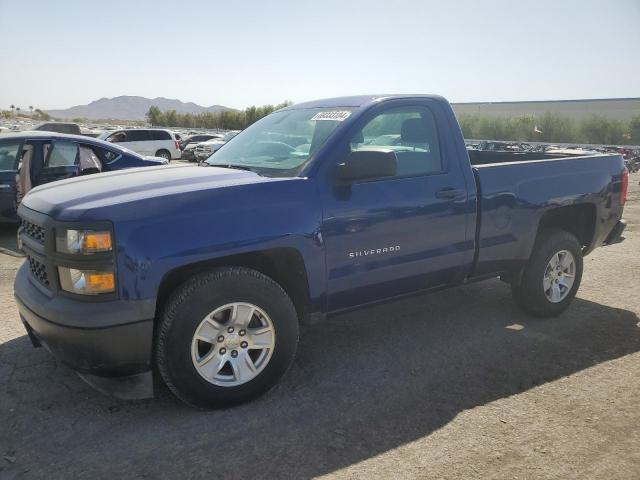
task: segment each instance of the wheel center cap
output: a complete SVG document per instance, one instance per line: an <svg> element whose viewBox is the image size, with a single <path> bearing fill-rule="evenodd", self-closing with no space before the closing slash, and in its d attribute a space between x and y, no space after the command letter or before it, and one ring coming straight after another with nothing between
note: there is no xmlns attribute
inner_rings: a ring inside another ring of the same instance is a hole
<svg viewBox="0 0 640 480"><path fill-rule="evenodd" d="M239 336L235 333L230 333L232 334L228 334L225 338L225 343L228 348L235 348L239 347L241 341Z"/></svg>

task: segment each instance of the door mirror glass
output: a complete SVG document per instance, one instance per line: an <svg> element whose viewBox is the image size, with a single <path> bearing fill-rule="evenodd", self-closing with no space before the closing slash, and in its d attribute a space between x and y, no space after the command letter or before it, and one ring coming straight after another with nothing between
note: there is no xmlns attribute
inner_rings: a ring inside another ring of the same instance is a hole
<svg viewBox="0 0 640 480"><path fill-rule="evenodd" d="M348 156L345 162L338 164L335 169L334 176L337 181L346 183L395 176L397 171L397 158L395 152L385 149L377 149L375 150L359 150L351 152Z"/></svg>

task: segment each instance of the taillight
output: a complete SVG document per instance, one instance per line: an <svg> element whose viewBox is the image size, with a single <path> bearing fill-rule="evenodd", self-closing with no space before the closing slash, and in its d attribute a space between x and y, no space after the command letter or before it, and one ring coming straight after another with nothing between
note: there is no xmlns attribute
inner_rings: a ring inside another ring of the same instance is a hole
<svg viewBox="0 0 640 480"><path fill-rule="evenodd" d="M622 181L620 195L620 205L623 206L625 205L627 199L627 195L629 178L629 172L627 168L625 167L622 173Z"/></svg>

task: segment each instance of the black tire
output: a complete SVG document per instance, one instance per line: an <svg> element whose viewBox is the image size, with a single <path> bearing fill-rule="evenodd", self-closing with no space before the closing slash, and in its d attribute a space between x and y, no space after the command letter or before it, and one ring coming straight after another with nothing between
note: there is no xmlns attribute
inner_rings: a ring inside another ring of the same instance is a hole
<svg viewBox="0 0 640 480"><path fill-rule="evenodd" d="M549 229L540 233L534 246L532 254L526 265L520 278L512 283L512 293L515 300L522 309L528 313L540 317L551 317L559 315L569 306L575 296L580 285L583 269L583 259L581 246L576 237L567 231L556 229ZM567 250L573 255L575 262L575 275L574 282L565 298L557 303L551 302L544 293L543 280L547 266L554 255L563 250Z"/></svg>
<svg viewBox="0 0 640 480"><path fill-rule="evenodd" d="M155 154L156 157L160 157L165 159L170 162L172 158L171 155L171 154L168 150L164 149L158 150Z"/></svg>
<svg viewBox="0 0 640 480"><path fill-rule="evenodd" d="M157 333L155 360L157 369L167 386L179 399L193 406L205 408L236 405L253 399L271 389L291 365L297 348L299 333L297 313L291 300L282 288L270 278L254 270L240 267L225 267L196 275L175 290L168 300L159 320L159 327ZM275 346L266 366L256 377L246 383L236 386L219 386L204 379L195 368L191 355L191 343L196 329L205 316L217 308L233 302L247 302L259 307L270 317L275 333Z"/></svg>

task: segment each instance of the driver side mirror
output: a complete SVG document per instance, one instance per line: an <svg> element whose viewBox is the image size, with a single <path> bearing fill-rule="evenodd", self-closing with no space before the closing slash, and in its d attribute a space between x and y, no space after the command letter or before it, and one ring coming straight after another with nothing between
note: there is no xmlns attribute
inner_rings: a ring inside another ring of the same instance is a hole
<svg viewBox="0 0 640 480"><path fill-rule="evenodd" d="M397 171L397 157L394 151L386 149L378 150L362 150L351 152L345 161L335 166L334 173L334 179L342 183L349 183L357 181L367 180L395 176Z"/></svg>

